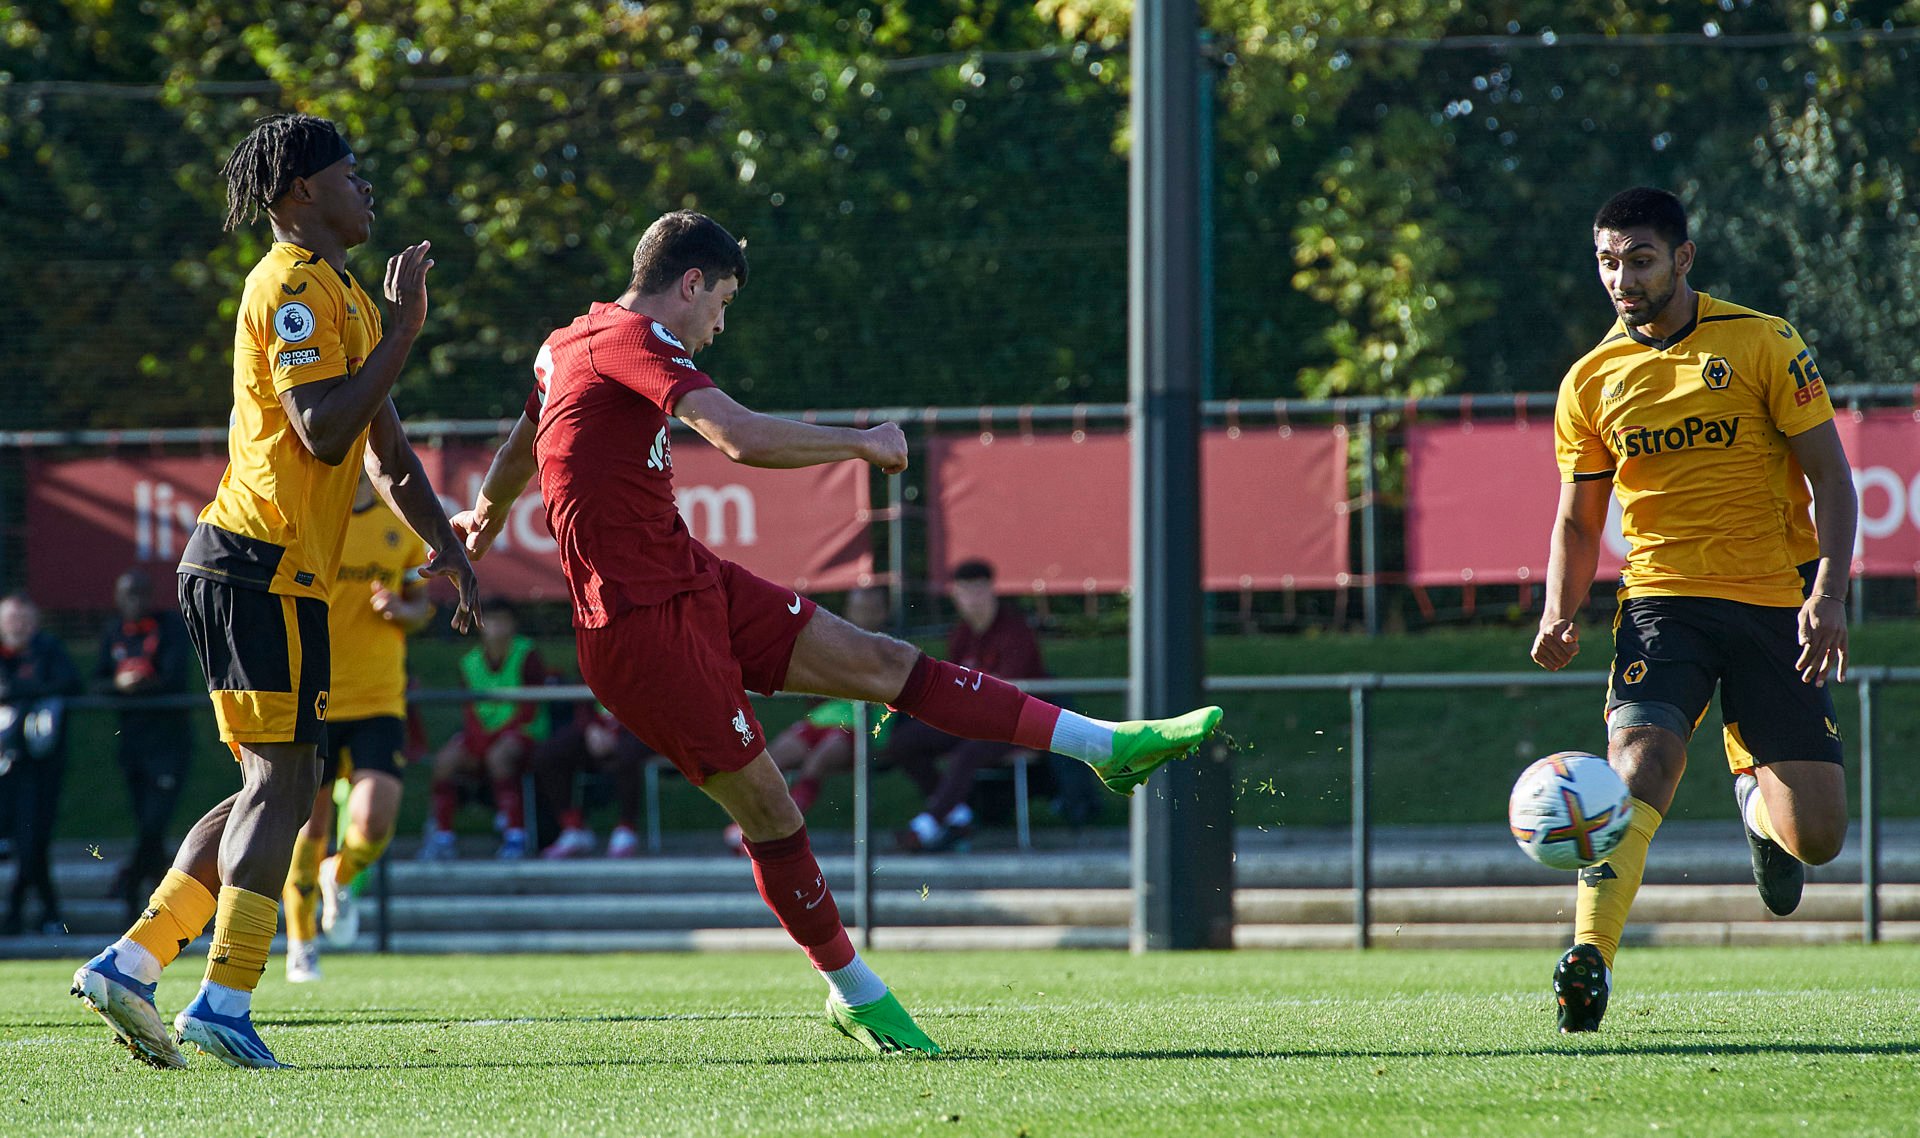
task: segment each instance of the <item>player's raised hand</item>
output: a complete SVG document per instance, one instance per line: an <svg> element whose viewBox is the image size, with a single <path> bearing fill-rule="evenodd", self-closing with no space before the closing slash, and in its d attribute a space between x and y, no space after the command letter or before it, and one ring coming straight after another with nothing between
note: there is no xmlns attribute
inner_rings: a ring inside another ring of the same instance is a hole
<svg viewBox="0 0 1920 1138"><path fill-rule="evenodd" d="M1557 671L1565 667L1579 653L1578 628L1572 620L1559 619L1551 621L1543 621L1532 646L1531 657L1539 666L1550 671Z"/></svg>
<svg viewBox="0 0 1920 1138"><path fill-rule="evenodd" d="M906 440L903 431L896 423L885 422L862 431L866 461L888 474L904 473L908 466L908 453Z"/></svg>
<svg viewBox="0 0 1920 1138"><path fill-rule="evenodd" d="M386 268L383 292L390 306L391 322L395 330L411 335L416 334L423 328L428 308L426 277L434 262L430 256L430 242L423 241L390 258Z"/></svg>
<svg viewBox="0 0 1920 1138"><path fill-rule="evenodd" d="M458 604L451 621L455 630L464 633L472 632L482 627L477 578L464 550L457 545L451 548L434 551L427 564L418 571L422 578L444 577L453 581L458 594Z"/></svg>
<svg viewBox="0 0 1920 1138"><path fill-rule="evenodd" d="M1836 682L1844 682L1848 642L1848 634L1843 603L1837 599L1816 593L1803 604L1798 615L1798 640L1803 648L1795 664L1802 680L1823 687L1830 671Z"/></svg>
<svg viewBox="0 0 1920 1138"><path fill-rule="evenodd" d="M483 558L504 526L505 512L500 510L484 524L480 519L476 510L468 509L459 512L448 519L455 533L461 538L468 558L473 562Z"/></svg>

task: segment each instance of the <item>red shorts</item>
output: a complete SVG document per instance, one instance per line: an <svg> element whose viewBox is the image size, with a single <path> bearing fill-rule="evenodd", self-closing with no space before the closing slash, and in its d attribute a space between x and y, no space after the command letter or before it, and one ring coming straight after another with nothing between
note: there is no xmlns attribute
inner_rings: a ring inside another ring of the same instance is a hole
<svg viewBox="0 0 1920 1138"><path fill-rule="evenodd" d="M583 679L606 708L641 741L670 759L688 780L698 786L712 773L739 770L761 754L767 743L746 691L772 694L783 686L794 644L818 606L790 589L772 584L731 563L718 560L715 585L617 614L605 627L576 629L577 651Z"/></svg>

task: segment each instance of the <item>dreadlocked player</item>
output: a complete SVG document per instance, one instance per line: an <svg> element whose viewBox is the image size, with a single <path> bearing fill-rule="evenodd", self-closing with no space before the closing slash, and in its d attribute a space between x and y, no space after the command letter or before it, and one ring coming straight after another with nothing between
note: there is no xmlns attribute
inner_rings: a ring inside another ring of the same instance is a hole
<svg viewBox="0 0 1920 1138"><path fill-rule="evenodd" d="M236 328L229 464L214 499L202 512L179 565L179 604L207 677L220 732L240 764L244 786L195 824L144 913L125 935L76 972L72 989L137 1057L158 1068L187 1065L156 1009L153 993L162 970L213 920L214 930L205 982L175 1020L176 1036L233 1067L280 1067L250 1022L251 995L264 971L295 837L314 799L330 682L327 602L362 467L381 495L436 552L423 573L453 578L461 599L453 623L464 632L477 621L475 575L402 429L389 395L427 315L428 244L412 246L387 263L384 289L394 326L384 339L379 313L345 266L345 251L368 240L374 195L332 123L292 113L261 119L228 159L229 230L267 212L276 242L247 277Z"/></svg>

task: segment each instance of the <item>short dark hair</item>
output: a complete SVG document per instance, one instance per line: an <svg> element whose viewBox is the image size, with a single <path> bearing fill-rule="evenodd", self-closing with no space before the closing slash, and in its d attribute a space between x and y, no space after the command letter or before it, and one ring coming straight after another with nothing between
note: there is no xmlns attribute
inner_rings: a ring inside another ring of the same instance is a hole
<svg viewBox="0 0 1920 1138"><path fill-rule="evenodd" d="M701 270L709 291L728 275L735 278L739 287L746 286L748 273L744 239L736 239L712 218L693 211L682 210L665 214L649 226L635 248L630 289L645 294L659 293L671 286L690 269Z"/></svg>
<svg viewBox="0 0 1920 1138"><path fill-rule="evenodd" d="M1596 231L1603 229L1618 231L1639 227L1649 228L1672 248L1676 249L1689 239L1688 219L1685 208L1678 197L1667 191L1649 187L1635 187L1615 194L1603 205L1594 218L1593 227Z"/></svg>
<svg viewBox="0 0 1920 1138"><path fill-rule="evenodd" d="M252 220L286 193L295 178L310 177L351 153L332 121L306 114L289 113L263 117L235 147L220 170L227 183L228 211L224 227L229 231Z"/></svg>
<svg viewBox="0 0 1920 1138"><path fill-rule="evenodd" d="M993 582L996 575L993 565L986 560L977 558L963 561L956 565L951 574L954 581L976 581Z"/></svg>

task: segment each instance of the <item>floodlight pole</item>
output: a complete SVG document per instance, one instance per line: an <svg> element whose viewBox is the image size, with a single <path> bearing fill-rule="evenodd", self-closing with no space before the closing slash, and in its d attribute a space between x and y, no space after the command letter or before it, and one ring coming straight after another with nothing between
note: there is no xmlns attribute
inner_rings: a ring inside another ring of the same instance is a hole
<svg viewBox="0 0 1920 1138"><path fill-rule="evenodd" d="M1203 674L1200 565L1199 396L1201 361L1200 183L1196 134L1199 48L1196 0L1140 0L1133 13L1131 98L1129 356L1131 414L1131 527L1130 716L1176 715L1201 704ZM1170 764L1136 792L1132 805L1133 951L1226 948L1232 943L1233 841L1229 767L1206 757Z"/></svg>

